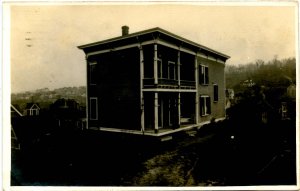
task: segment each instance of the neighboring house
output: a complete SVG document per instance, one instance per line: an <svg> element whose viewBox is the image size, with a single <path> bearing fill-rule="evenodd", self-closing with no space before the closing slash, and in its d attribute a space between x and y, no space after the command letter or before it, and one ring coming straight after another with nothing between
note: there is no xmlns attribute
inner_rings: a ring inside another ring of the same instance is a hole
<svg viewBox="0 0 300 191"><path fill-rule="evenodd" d="M234 90L232 89L227 89L225 90L226 100L226 104L225 108L227 109L231 107L234 101Z"/></svg>
<svg viewBox="0 0 300 191"><path fill-rule="evenodd" d="M27 103L25 110L25 111L24 115L29 116L38 116L40 113L40 108L38 104L36 103Z"/></svg>
<svg viewBox="0 0 300 191"><path fill-rule="evenodd" d="M296 113L296 85L292 83L286 88L286 98L285 96L282 100L281 98L281 104L279 110L280 116L281 114L281 119L284 120L294 118Z"/></svg>
<svg viewBox="0 0 300 191"><path fill-rule="evenodd" d="M19 119L23 116L21 112L13 105L11 103L11 148L14 149L19 150L20 148L20 141L19 141L17 136L15 130L14 126L17 124Z"/></svg>
<svg viewBox="0 0 300 191"><path fill-rule="evenodd" d="M263 99L263 100L259 102L256 106L258 108L256 108L257 110L255 111L258 116L258 121L264 124L266 124L271 121L272 121L274 117L276 117L275 111L277 111L265 100L267 99Z"/></svg>
<svg viewBox="0 0 300 191"><path fill-rule="evenodd" d="M79 104L76 100L72 99L66 99L62 98L57 100L50 106L50 109L54 116L58 127L77 127L81 129L83 129L83 125L85 122L85 109L79 105Z"/></svg>
<svg viewBox="0 0 300 191"><path fill-rule="evenodd" d="M281 115L281 119L283 119L283 120L288 118L288 111L287 107L288 109L287 102L281 102L281 106L279 110Z"/></svg>
<svg viewBox="0 0 300 191"><path fill-rule="evenodd" d="M77 47L85 52L87 61L87 121L89 129L97 129L105 131L122 132L160 136L169 133L200 126L208 122L213 118L218 120L225 118L225 94L224 69L226 60L231 57L176 35L160 28L155 28L131 34L128 33L129 28L125 25L122 29L122 36L102 41L84 45Z"/></svg>
<svg viewBox="0 0 300 191"><path fill-rule="evenodd" d="M296 99L296 85L292 83L287 87L287 96L292 99Z"/></svg>
<svg viewBox="0 0 300 191"><path fill-rule="evenodd" d="M23 116L21 112L19 110L19 108L18 110L16 106L15 108L15 106L11 104L11 118L12 118L22 117Z"/></svg>

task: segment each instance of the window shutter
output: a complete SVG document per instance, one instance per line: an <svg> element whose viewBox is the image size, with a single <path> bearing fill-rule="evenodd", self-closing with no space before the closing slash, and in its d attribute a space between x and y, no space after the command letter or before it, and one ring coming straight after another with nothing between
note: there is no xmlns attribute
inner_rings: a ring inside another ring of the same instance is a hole
<svg viewBox="0 0 300 191"><path fill-rule="evenodd" d="M214 101L218 101L218 85L215 84L213 87L214 87Z"/></svg>
<svg viewBox="0 0 300 191"><path fill-rule="evenodd" d="M203 107L204 109L203 102L204 104L203 99L204 98L200 97L199 98L200 106L199 104L200 108L200 116L204 115L203 114Z"/></svg>
<svg viewBox="0 0 300 191"><path fill-rule="evenodd" d="M205 84L208 84L209 82L209 76L208 67L205 67Z"/></svg>
<svg viewBox="0 0 300 191"><path fill-rule="evenodd" d="M199 72L199 83L202 84L204 83L204 79L203 81L204 77L204 69L202 65L200 65Z"/></svg>
<svg viewBox="0 0 300 191"><path fill-rule="evenodd" d="M90 100L90 114L89 112L90 116L90 120L97 120L98 118L98 105L97 98L95 97L91 97Z"/></svg>
<svg viewBox="0 0 300 191"><path fill-rule="evenodd" d="M206 99L207 113L207 114L211 114L211 101L210 97L207 97Z"/></svg>

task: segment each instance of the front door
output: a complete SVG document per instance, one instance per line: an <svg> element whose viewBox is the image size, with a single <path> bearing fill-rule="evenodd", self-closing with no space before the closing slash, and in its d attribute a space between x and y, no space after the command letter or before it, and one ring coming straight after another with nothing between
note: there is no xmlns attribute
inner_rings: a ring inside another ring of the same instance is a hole
<svg viewBox="0 0 300 191"><path fill-rule="evenodd" d="M158 111L158 124L159 128L173 128L177 121L178 117L177 99L176 94L169 94L165 93L167 94L160 94L159 97L158 104L159 102Z"/></svg>

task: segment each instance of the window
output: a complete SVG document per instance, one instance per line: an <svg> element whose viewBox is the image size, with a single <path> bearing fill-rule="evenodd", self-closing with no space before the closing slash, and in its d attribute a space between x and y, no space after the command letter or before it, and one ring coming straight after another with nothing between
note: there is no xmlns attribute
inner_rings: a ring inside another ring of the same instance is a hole
<svg viewBox="0 0 300 191"><path fill-rule="evenodd" d="M213 88L214 102L217 102L219 97L218 92L218 86L219 85L215 84L214 83Z"/></svg>
<svg viewBox="0 0 300 191"><path fill-rule="evenodd" d="M210 97L205 95L201 96L200 97L200 115L202 116L209 115L211 112Z"/></svg>
<svg viewBox="0 0 300 191"><path fill-rule="evenodd" d="M282 102L281 105L282 119L288 118L287 117L287 103L286 102Z"/></svg>
<svg viewBox="0 0 300 191"><path fill-rule="evenodd" d="M157 61L158 77L160 80L163 76L163 72L162 61L163 60L159 59Z"/></svg>
<svg viewBox="0 0 300 191"><path fill-rule="evenodd" d="M199 70L199 83L202 84L207 85L209 82L209 78L208 67L204 65L200 65Z"/></svg>
<svg viewBox="0 0 300 191"><path fill-rule="evenodd" d="M33 113L30 113L34 116L37 116L38 114L38 109L32 109L31 112Z"/></svg>
<svg viewBox="0 0 300 191"><path fill-rule="evenodd" d="M96 70L97 62L90 62L89 65L89 84L92 85L96 85L97 81L97 76L96 72L97 72Z"/></svg>
<svg viewBox="0 0 300 191"><path fill-rule="evenodd" d="M176 71L177 73L176 66L175 62L173 62L169 61L168 64L168 79L172 79L173 80L177 79L177 74Z"/></svg>
<svg viewBox="0 0 300 191"><path fill-rule="evenodd" d="M262 112L261 118L262 116L261 120L263 123L267 123L268 121L268 116L267 112Z"/></svg>
<svg viewBox="0 0 300 191"><path fill-rule="evenodd" d="M90 120L97 120L98 118L98 107L97 98L95 97L91 97L90 100L90 113L89 111L90 115Z"/></svg>

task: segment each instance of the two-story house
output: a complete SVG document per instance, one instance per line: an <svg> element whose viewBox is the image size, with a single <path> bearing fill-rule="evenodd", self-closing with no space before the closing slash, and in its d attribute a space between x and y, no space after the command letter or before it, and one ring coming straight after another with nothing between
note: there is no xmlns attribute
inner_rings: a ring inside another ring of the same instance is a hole
<svg viewBox="0 0 300 191"><path fill-rule="evenodd" d="M160 28L155 28L130 34L128 26L122 26L122 36L102 41L79 46L85 53L87 62L87 119L88 128L106 131L131 133L157 136L201 126L213 119L220 119L225 117L225 82L224 69L226 60L231 57L176 35Z"/></svg>

